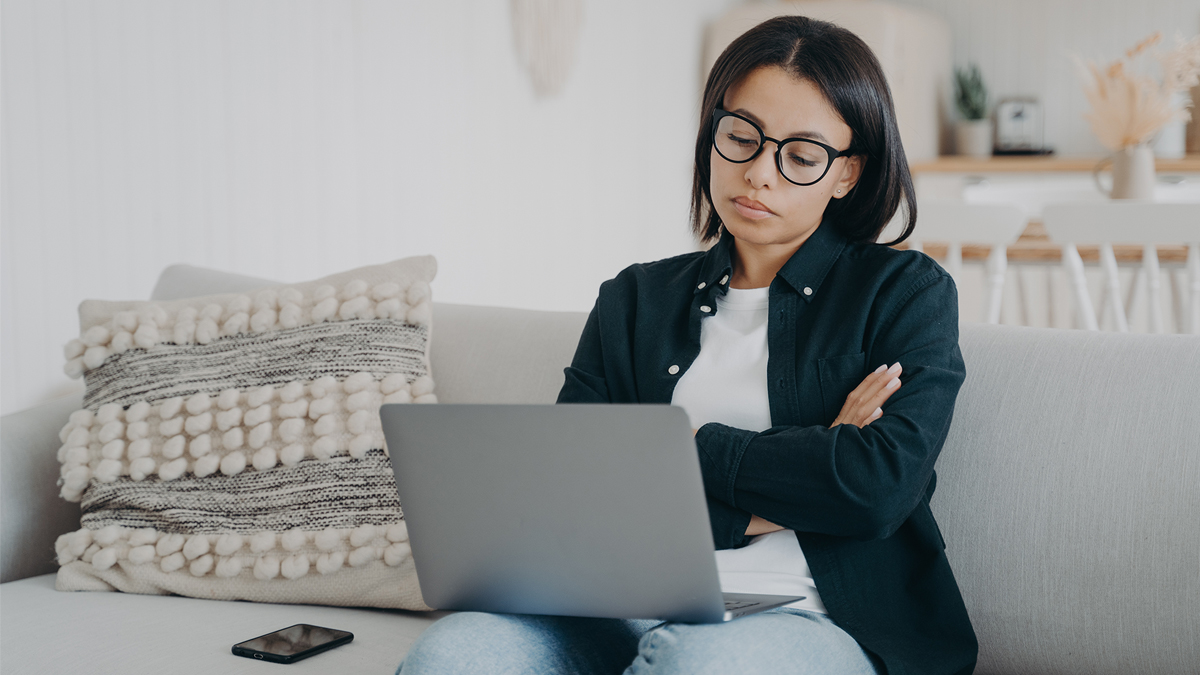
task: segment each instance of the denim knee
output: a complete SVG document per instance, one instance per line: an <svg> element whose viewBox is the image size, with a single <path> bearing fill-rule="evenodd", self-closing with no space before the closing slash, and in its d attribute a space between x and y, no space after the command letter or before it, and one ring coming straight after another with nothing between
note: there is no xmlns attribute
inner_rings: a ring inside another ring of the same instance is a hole
<svg viewBox="0 0 1200 675"><path fill-rule="evenodd" d="M807 612L782 611L765 613L722 624L700 625L668 624L644 634L639 644L639 654L625 675L697 675L737 673L773 675L789 673L800 675L873 675L877 672L869 657L855 641L826 617Z"/></svg>
<svg viewBox="0 0 1200 675"><path fill-rule="evenodd" d="M647 622L530 615L512 615L463 612L451 615L433 624L413 646L398 672L404 675L448 675L454 673L536 674L565 672L591 674L620 672L636 656L639 637L656 622Z"/></svg>
<svg viewBox="0 0 1200 675"><path fill-rule="evenodd" d="M499 669L500 664L494 661L498 656L510 661L525 654L535 659L539 656L526 650L512 650L512 644L521 640L519 636L520 628L509 616L475 612L460 612L440 619L430 626L411 647L397 671L397 675L419 675L479 672L491 672Z"/></svg>

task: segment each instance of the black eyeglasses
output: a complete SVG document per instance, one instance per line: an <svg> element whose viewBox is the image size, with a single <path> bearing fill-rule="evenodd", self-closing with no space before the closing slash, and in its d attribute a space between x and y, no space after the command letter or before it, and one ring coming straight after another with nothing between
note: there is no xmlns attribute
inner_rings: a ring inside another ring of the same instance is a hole
<svg viewBox="0 0 1200 675"><path fill-rule="evenodd" d="M793 138L778 140L766 136L756 123L735 113L715 108L713 115L713 144L720 156L733 163L744 163L752 161L761 153L767 140L776 144L775 160L781 175L794 185L807 186L819 182L828 172L834 160L839 157L852 155L851 148L840 151L832 147L814 140L803 138Z"/></svg>

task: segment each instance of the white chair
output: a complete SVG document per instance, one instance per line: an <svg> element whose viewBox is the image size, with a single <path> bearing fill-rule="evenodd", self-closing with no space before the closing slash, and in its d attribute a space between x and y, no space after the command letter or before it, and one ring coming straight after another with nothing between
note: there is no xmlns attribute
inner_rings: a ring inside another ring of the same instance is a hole
<svg viewBox="0 0 1200 675"><path fill-rule="evenodd" d="M1129 332L1128 318L1142 297L1138 287L1145 285L1151 329L1159 334L1166 331L1160 300L1160 270L1156 244L1183 244L1188 246L1186 288L1176 290L1175 315L1180 332L1200 334L1200 203L1169 203L1126 200L1113 200L1102 202L1061 203L1047 205L1043 212L1044 227L1052 240L1062 244L1064 268L1072 286L1077 309L1084 327L1090 330L1099 330L1099 323L1086 286L1083 263L1075 245L1079 243L1100 244L1100 264L1105 280L1105 291L1101 306L1112 313L1117 331ZM1123 305L1117 265L1112 246L1113 242L1143 245L1143 262L1126 301Z"/></svg>
<svg viewBox="0 0 1200 675"><path fill-rule="evenodd" d="M923 250L923 242L947 242L948 248L945 269L956 279L960 278L962 267L962 244L967 243L990 245L991 250L985 266L987 278L987 300L984 307L982 320L986 323L999 323L1003 290L1007 266L1007 247L1017 240L1026 227L1027 219L1023 212L1013 205L973 204L950 200L920 200L918 204L916 228L909 240L910 249Z"/></svg>

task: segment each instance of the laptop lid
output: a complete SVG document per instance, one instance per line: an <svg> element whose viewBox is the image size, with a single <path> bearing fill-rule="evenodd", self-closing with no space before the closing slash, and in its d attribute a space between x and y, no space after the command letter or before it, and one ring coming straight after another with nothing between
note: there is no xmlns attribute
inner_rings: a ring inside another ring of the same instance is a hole
<svg viewBox="0 0 1200 675"><path fill-rule="evenodd" d="M664 405L431 405L389 404L380 410L423 598L427 604L440 609L618 618L652 618L689 622L720 622L724 611L698 459L687 415L681 408Z"/></svg>

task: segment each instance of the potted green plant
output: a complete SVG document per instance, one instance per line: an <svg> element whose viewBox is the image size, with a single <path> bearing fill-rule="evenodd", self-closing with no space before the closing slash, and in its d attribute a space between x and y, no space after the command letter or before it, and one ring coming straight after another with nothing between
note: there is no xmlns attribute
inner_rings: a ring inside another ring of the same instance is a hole
<svg viewBox="0 0 1200 675"><path fill-rule="evenodd" d="M967 69L955 68L955 102L961 118L956 128L956 154L982 158L991 157L993 149L993 138L992 123L988 116L987 90L977 65L971 63Z"/></svg>

